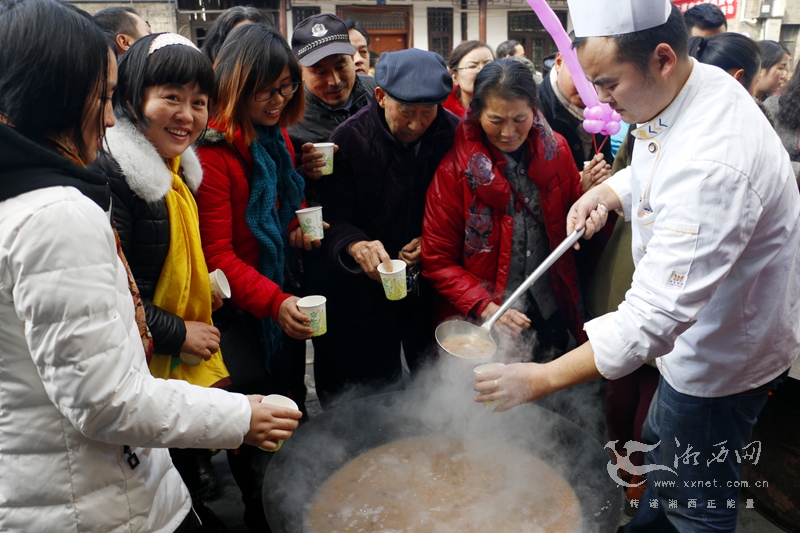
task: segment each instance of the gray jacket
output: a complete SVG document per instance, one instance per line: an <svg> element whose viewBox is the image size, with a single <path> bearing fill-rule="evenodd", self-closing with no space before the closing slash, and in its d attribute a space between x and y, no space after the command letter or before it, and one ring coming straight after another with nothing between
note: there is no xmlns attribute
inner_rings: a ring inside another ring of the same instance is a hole
<svg viewBox="0 0 800 533"><path fill-rule="evenodd" d="M788 152L792 162L792 168L800 184L800 150L798 147L800 140L800 130L790 128L781 123L778 117L780 108L779 103L779 96L772 96L765 101L765 105L768 110L774 119L774 127L779 136L784 147Z"/></svg>

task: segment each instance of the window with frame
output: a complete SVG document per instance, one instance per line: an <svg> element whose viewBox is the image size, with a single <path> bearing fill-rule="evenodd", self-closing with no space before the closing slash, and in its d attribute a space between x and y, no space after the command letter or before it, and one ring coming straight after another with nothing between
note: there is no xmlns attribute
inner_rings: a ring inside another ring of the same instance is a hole
<svg viewBox="0 0 800 533"><path fill-rule="evenodd" d="M305 6L301 7L292 7L292 19L293 27L296 27L299 23L313 15L320 14L321 10L320 6Z"/></svg>
<svg viewBox="0 0 800 533"><path fill-rule="evenodd" d="M427 8L428 22L428 50L438 53L447 61L450 53L453 47L453 8Z"/></svg>

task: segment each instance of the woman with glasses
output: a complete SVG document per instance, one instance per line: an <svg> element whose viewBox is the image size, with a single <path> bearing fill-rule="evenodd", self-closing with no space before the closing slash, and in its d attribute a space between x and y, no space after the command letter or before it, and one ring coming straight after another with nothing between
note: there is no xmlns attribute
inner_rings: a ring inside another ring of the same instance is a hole
<svg viewBox="0 0 800 533"><path fill-rule="evenodd" d="M198 153L204 172L204 179L196 195L204 253L210 269L223 269L231 286L231 297L214 317L222 332L222 346L233 383L232 390L240 392L278 393L291 396L304 411L305 340L312 336L307 317L297 307L298 256L293 247L318 247L322 242L303 236L296 222L295 211L303 206L304 182L294 169L281 129L296 122L304 115L304 96L301 87L301 67L283 37L265 25L251 24L233 29L215 60L216 96L209 127L199 142ZM245 505L245 522L252 531L266 530L266 525L261 498L261 489L268 456L254 447L244 446L227 454Z"/></svg>
<svg viewBox="0 0 800 533"><path fill-rule="evenodd" d="M476 40L462 42L456 47L451 54L447 65L453 80L453 90L447 100L442 104L444 108L462 118L471 101L473 92L473 85L476 77L483 67L495 59L494 52L487 44Z"/></svg>

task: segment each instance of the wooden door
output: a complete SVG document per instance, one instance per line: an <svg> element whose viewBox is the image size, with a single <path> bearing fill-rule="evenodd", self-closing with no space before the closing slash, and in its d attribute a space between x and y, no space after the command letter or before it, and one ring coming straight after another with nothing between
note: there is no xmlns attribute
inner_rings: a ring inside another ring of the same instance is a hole
<svg viewBox="0 0 800 533"><path fill-rule="evenodd" d="M407 35L399 33L387 33L389 34L371 35L370 49L379 55L385 52L391 52L401 50L408 48L407 43Z"/></svg>

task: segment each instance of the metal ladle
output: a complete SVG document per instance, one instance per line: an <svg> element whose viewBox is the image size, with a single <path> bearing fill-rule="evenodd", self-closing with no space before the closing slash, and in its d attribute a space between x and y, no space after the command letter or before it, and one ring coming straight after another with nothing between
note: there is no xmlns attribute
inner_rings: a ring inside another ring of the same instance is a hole
<svg viewBox="0 0 800 533"><path fill-rule="evenodd" d="M447 353L453 356L477 362L492 359L497 349L497 343L492 336L491 330L495 324L519 297L535 283L554 263L582 237L585 231L585 227L580 230L574 231L563 241L559 245L515 291L500 307L495 313L480 326L464 320L456 319L445 321L438 326L435 333L436 340L440 348ZM444 345L445 341L459 335L472 336L482 341L489 343L490 347L480 359L474 358L469 358L449 350Z"/></svg>

